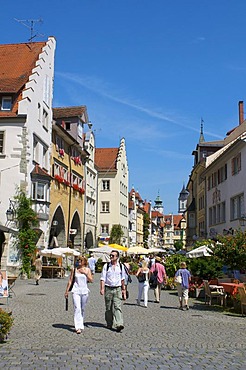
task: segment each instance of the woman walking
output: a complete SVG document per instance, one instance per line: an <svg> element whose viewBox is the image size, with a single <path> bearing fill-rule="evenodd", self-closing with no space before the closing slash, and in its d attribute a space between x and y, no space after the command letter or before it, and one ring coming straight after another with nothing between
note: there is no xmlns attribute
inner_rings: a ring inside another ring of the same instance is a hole
<svg viewBox="0 0 246 370"><path fill-rule="evenodd" d="M78 267L72 269L65 293L65 298L68 298L68 293L71 289L73 299L74 313L74 319L75 329L77 334L81 334L82 330L84 330L84 320L85 308L88 300L89 292L88 288L87 283L94 281L92 276L91 271L88 267L88 262L86 257L79 256L78 261Z"/></svg>
<svg viewBox="0 0 246 370"><path fill-rule="evenodd" d="M147 261L143 260L136 274L136 276L138 279L138 294L137 305L140 305L140 302L143 294L144 297L144 307L147 307L148 300L149 280L149 269L147 266Z"/></svg>

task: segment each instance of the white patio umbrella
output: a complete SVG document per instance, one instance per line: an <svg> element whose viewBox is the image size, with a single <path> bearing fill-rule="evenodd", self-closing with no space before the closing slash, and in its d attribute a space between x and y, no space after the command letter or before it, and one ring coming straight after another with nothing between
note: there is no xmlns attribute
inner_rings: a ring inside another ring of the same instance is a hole
<svg viewBox="0 0 246 370"><path fill-rule="evenodd" d="M64 255L61 251L57 250L59 248L46 249L48 248L41 250L39 252L40 255L51 258L54 257L65 257L65 253Z"/></svg>
<svg viewBox="0 0 246 370"><path fill-rule="evenodd" d="M214 253L213 252L206 244L195 249L190 251L191 252L186 253L186 257L191 258L196 258L206 256L212 256L210 255Z"/></svg>
<svg viewBox="0 0 246 370"><path fill-rule="evenodd" d="M76 250L69 247L56 247L58 248L53 248L53 250L57 250L56 251L61 253L66 256L79 256L80 254L80 252Z"/></svg>
<svg viewBox="0 0 246 370"><path fill-rule="evenodd" d="M144 248L140 246L134 246L129 248L128 248L126 252L128 254L147 254L151 253L149 249Z"/></svg>

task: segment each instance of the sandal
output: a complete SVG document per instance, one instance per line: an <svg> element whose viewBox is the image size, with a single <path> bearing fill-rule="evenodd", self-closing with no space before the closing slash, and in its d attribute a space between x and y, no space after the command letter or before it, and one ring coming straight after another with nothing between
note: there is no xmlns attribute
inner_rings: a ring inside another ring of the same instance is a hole
<svg viewBox="0 0 246 370"><path fill-rule="evenodd" d="M76 331L77 334L81 334L81 329L79 329L77 330Z"/></svg>

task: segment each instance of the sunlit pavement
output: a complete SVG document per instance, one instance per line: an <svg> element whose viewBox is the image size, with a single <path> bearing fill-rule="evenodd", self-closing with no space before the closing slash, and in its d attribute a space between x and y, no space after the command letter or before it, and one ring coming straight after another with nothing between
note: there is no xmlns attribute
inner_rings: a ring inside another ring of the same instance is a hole
<svg viewBox="0 0 246 370"><path fill-rule="evenodd" d="M93 284L90 284L90 299L86 309L85 330L80 336L74 332L73 321L73 311L71 294L69 298L69 308L66 312L64 294L68 279L42 279L37 287L34 280L17 280L14 289L16 295L9 299L9 305L4 304L6 300L0 300L0 308L12 310L14 319L14 323L7 341L0 345L0 369L111 369L242 369L246 370L246 318L227 314L217 310L213 307L205 307L204 303L190 300L190 311L179 311L177 297L175 291L162 291L160 304L154 303L153 291L149 290L149 301L147 309L136 305L137 291L137 282L135 277L129 286L130 298L123 306L124 321L125 329L120 333L108 330L105 326L104 315L104 301L99 292L99 281L100 275L96 274Z"/></svg>

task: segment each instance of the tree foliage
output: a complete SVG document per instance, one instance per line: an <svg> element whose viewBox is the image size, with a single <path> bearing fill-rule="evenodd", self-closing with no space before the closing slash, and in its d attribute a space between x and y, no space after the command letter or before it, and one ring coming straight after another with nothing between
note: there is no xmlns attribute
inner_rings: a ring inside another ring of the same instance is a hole
<svg viewBox="0 0 246 370"><path fill-rule="evenodd" d="M16 217L18 225L19 230L16 243L19 250L22 262L22 270L26 273L28 278L30 277L31 267L33 258L35 254L37 238L37 232L32 228L38 225L37 214L32 208L32 203L31 199L27 198L25 193L23 191L19 191L15 197L16 205Z"/></svg>
<svg viewBox="0 0 246 370"><path fill-rule="evenodd" d="M144 247L147 247L148 245L149 230L150 220L149 214L145 213L144 212L143 219L143 233Z"/></svg>
<svg viewBox="0 0 246 370"><path fill-rule="evenodd" d="M222 261L224 265L228 267L233 270L238 270L245 269L246 265L246 231L237 230L236 235L224 236L219 237L219 242L215 245L213 250L215 258Z"/></svg>
<svg viewBox="0 0 246 370"><path fill-rule="evenodd" d="M121 238L123 237L124 233L120 224L118 225L113 225L110 234L110 243L113 244L121 244Z"/></svg>

